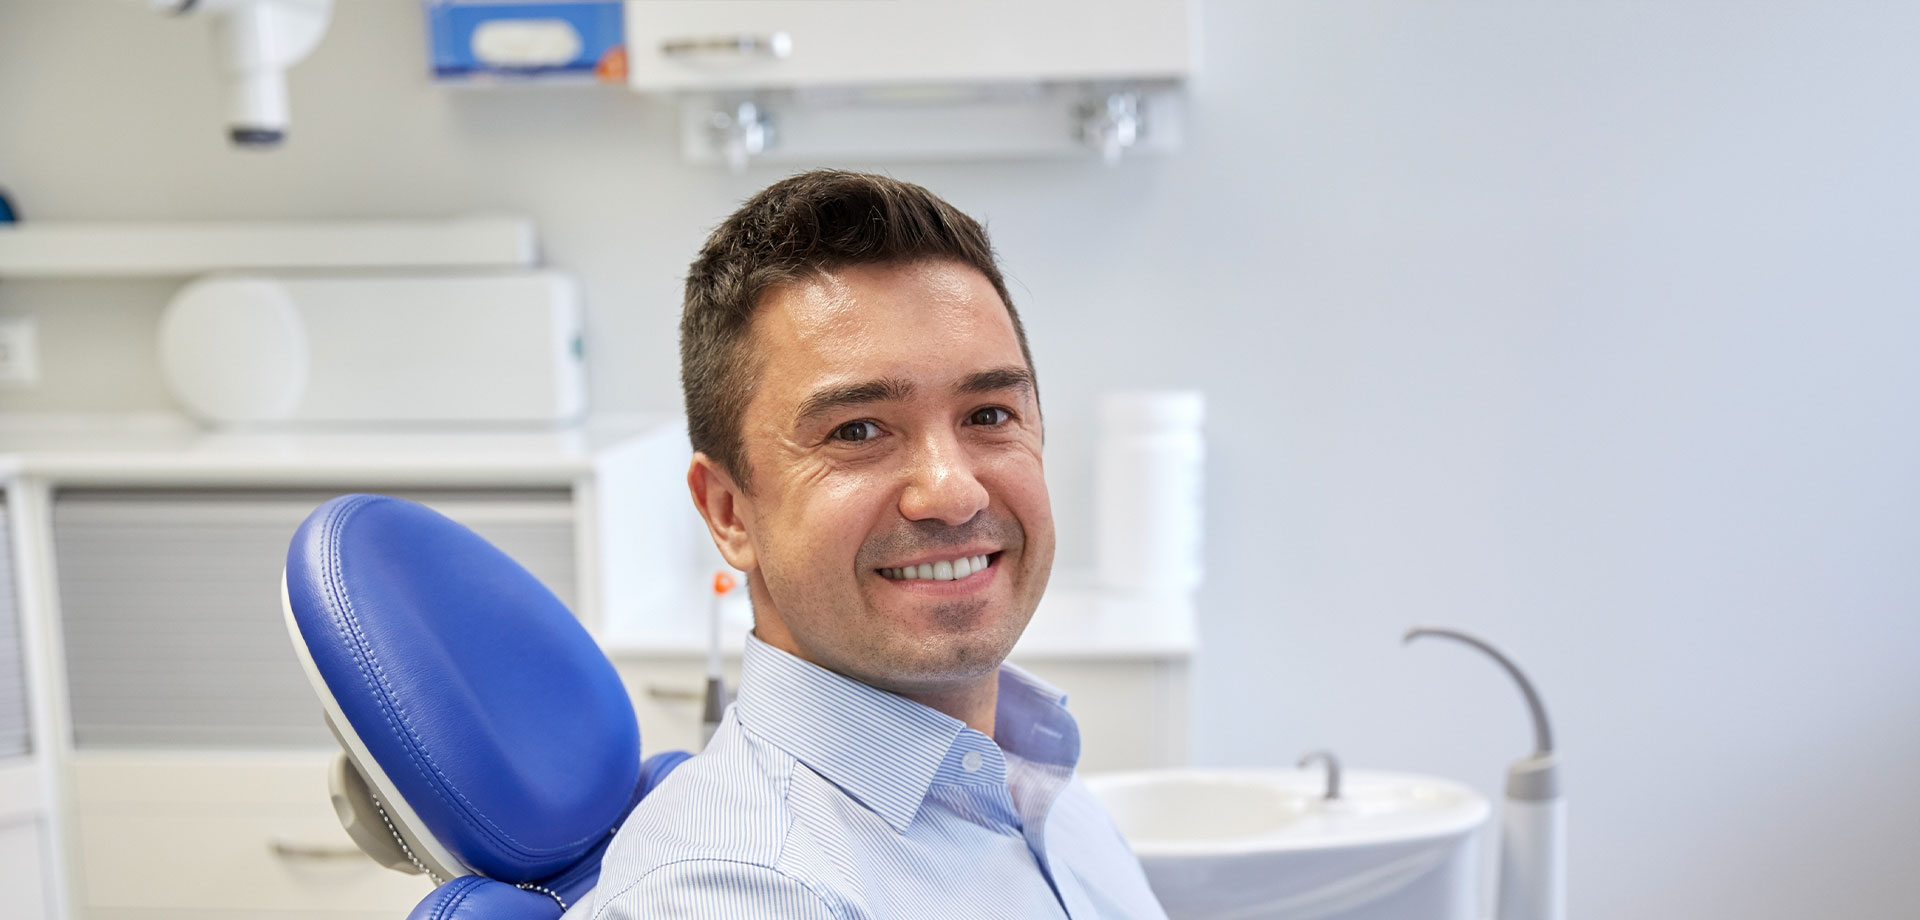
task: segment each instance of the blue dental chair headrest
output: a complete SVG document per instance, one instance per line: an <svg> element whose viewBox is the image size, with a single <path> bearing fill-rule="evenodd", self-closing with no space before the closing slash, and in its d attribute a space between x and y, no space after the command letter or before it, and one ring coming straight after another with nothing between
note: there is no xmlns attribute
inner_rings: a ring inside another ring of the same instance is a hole
<svg viewBox="0 0 1920 920"><path fill-rule="evenodd" d="M617 826L649 787L687 755L676 752L642 764L638 725L626 691L606 656L558 598L514 561L470 530L423 506L391 497L360 494L332 499L313 512L295 533L287 558L283 587L289 630L353 770L335 765L335 807L361 848L397 869L423 871L442 885L413 915L445 917L555 917L596 882L601 854Z"/></svg>

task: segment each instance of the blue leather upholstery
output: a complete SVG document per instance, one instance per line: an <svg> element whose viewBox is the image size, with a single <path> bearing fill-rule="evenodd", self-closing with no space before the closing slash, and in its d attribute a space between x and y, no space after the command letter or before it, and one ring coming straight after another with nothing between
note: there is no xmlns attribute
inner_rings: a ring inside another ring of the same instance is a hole
<svg viewBox="0 0 1920 920"><path fill-rule="evenodd" d="M643 762L641 780L642 794L649 792L659 784L673 769L692 756L688 751L670 751L654 755Z"/></svg>
<svg viewBox="0 0 1920 920"><path fill-rule="evenodd" d="M470 530L418 504L384 496L347 494L321 505L296 532L286 562L288 607L319 676L374 760L436 839L474 872L509 884L500 886L468 875L446 883L414 912L415 917L549 920L560 912L553 899L510 886L537 882L573 902L597 880L600 853L629 810L685 754L658 755L642 767L638 726L628 697L610 662L562 603L518 564Z"/></svg>
<svg viewBox="0 0 1920 920"><path fill-rule="evenodd" d="M441 885L409 913L407 920L557 920L563 912L555 901L543 895L479 876L464 876Z"/></svg>

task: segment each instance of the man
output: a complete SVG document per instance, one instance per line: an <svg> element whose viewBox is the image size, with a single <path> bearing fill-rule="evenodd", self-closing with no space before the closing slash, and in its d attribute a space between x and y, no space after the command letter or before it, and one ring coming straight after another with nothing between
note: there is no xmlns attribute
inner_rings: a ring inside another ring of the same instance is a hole
<svg viewBox="0 0 1920 920"><path fill-rule="evenodd" d="M1049 576L1055 538L1041 466L1042 420L1028 344L981 226L920 187L873 175L820 171L785 179L750 200L714 232L689 271L682 328L683 382L694 454L687 483L721 553L745 574L755 615L736 702L706 749L671 775L627 820L605 857L592 916L610 918L1163 917L1135 858L1095 799L1073 778L1080 736L1058 690L1003 662L1036 608Z"/></svg>

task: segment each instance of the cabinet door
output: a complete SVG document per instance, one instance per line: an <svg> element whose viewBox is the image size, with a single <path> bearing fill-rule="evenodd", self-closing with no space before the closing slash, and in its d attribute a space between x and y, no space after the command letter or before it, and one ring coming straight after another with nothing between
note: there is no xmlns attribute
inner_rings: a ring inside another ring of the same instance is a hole
<svg viewBox="0 0 1920 920"><path fill-rule="evenodd" d="M1178 79L1190 72L1190 7L1185 0L686 0L629 0L626 9L630 83L643 90L676 90L994 83L1119 79ZM784 57L765 53L777 33L786 37L790 50Z"/></svg>
<svg viewBox="0 0 1920 920"><path fill-rule="evenodd" d="M294 654L281 611L280 578L291 534L308 513L333 493L87 490L57 493L53 504L53 531L75 748L155 748L334 747L313 692ZM567 491L413 493L409 495L466 524L504 549L570 605L576 594L572 502Z"/></svg>
<svg viewBox="0 0 1920 920"><path fill-rule="evenodd" d="M188 918L325 918L329 920L399 920L434 887L426 877L388 870L358 851L331 811L327 782L328 752L96 752L76 754L71 765L74 822L82 868L80 899L88 920L184 920Z"/></svg>

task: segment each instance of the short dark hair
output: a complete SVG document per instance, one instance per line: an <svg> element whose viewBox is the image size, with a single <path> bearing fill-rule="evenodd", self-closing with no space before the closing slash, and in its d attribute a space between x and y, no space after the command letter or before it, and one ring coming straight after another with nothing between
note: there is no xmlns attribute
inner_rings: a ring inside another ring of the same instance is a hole
<svg viewBox="0 0 1920 920"><path fill-rule="evenodd" d="M876 174L817 169L776 182L750 199L715 229L688 270L681 327L681 374L692 449L705 453L746 489L751 473L744 454L742 417L755 389L758 366L751 351L751 323L762 296L776 286L855 265L899 264L938 259L962 263L984 274L1005 306L1029 371L1033 364L1025 333L982 225L922 187Z"/></svg>

